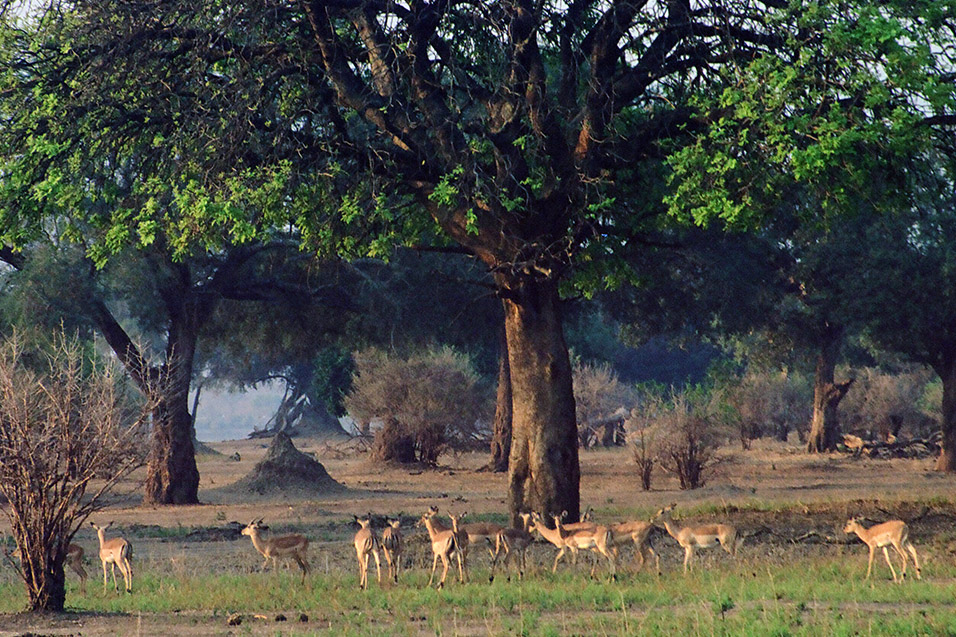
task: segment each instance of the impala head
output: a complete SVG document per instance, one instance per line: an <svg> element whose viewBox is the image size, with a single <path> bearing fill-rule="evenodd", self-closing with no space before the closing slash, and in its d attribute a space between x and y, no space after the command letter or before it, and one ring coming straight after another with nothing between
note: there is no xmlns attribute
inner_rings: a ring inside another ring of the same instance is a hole
<svg viewBox="0 0 956 637"><path fill-rule="evenodd" d="M354 522L362 528L368 528L370 525L372 520L372 516L370 512L364 517L362 519L355 515L353 515Z"/></svg>
<svg viewBox="0 0 956 637"><path fill-rule="evenodd" d="M860 526L860 522L861 518L857 517L851 517L846 523L843 529L843 532L849 534L855 532Z"/></svg>
<svg viewBox="0 0 956 637"><path fill-rule="evenodd" d="M262 529L267 529L268 527L261 525L263 518L259 518L250 522L247 526L242 529L241 533L242 535L251 536L257 532Z"/></svg>
<svg viewBox="0 0 956 637"><path fill-rule="evenodd" d="M401 518L388 518L387 516L385 520L387 525L395 529L399 529L401 525Z"/></svg>
<svg viewBox="0 0 956 637"><path fill-rule="evenodd" d="M90 525L98 532L104 531L111 527L113 525L113 521L111 521L104 526L100 526L96 525L93 521L90 521Z"/></svg>
<svg viewBox="0 0 956 637"><path fill-rule="evenodd" d="M421 527L425 525L426 521L431 520L438 512L438 507L432 506L424 513L423 513L420 519L416 524L416 527Z"/></svg>
<svg viewBox="0 0 956 637"><path fill-rule="evenodd" d="M672 512L676 506L676 503L672 503L671 505L666 506L658 511L653 517L651 521L661 518L670 518Z"/></svg>
<svg viewBox="0 0 956 637"><path fill-rule="evenodd" d="M458 526L461 520L465 518L467 514L465 511L457 515L449 514L449 516L452 522L453 528L457 533L458 530Z"/></svg>

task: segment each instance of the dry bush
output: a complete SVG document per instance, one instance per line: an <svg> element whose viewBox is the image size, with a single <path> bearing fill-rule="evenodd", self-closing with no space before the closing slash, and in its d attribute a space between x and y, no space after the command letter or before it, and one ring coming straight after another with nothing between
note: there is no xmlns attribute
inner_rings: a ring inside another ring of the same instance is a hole
<svg viewBox="0 0 956 637"><path fill-rule="evenodd" d="M581 445L586 449L599 442L606 447L616 444L621 427L633 406L637 404L637 395L634 389L620 382L615 372L606 364L599 365L587 364L576 361L573 370L573 388L576 405L576 415Z"/></svg>
<svg viewBox="0 0 956 637"><path fill-rule="evenodd" d="M94 511L102 508L102 497L122 478L144 462L145 454L145 425L153 403L133 396L115 368L89 357L77 339L58 334L44 351L28 350L22 339L15 335L0 344L0 491L9 503L4 509L22 559L18 562L11 561L26 585L31 610L63 610L65 596L63 565L67 548L78 529Z"/></svg>
<svg viewBox="0 0 956 637"><path fill-rule="evenodd" d="M937 422L920 408L928 387L934 376L931 370L921 367L916 367L897 373L888 373L875 368L865 368L854 371L856 383L840 404L847 430L866 432L868 438L878 437L885 440L890 435L898 438L904 429L909 437L926 437L938 428Z"/></svg>
<svg viewBox="0 0 956 637"><path fill-rule="evenodd" d="M804 378L781 372L749 370L725 391L726 401L736 414L741 445L747 449L753 439L771 435L779 440L786 441L789 432L805 426L811 419L812 390Z"/></svg>
<svg viewBox="0 0 956 637"><path fill-rule="evenodd" d="M632 409L625 423L627 438L631 446L633 455L638 468L642 489L646 491L650 490L652 485L653 470L660 450L661 426L656 426L660 416L667 406L661 395L647 392L641 399L639 405Z"/></svg>
<svg viewBox="0 0 956 637"><path fill-rule="evenodd" d="M376 431L371 456L376 459L435 464L441 452L447 447L465 446L477 437L479 420L488 418L492 404L491 392L475 372L468 357L448 348L426 350L403 358L374 348L355 354L356 373L351 390L344 402L348 414L358 422L380 422L384 424Z"/></svg>
<svg viewBox="0 0 956 637"><path fill-rule="evenodd" d="M711 472L718 462L716 450L728 440L728 416L719 391L708 392L698 389L691 389L674 395L670 402L661 412L653 426L659 432L657 457L661 468L677 476L682 489L694 489L704 486Z"/></svg>

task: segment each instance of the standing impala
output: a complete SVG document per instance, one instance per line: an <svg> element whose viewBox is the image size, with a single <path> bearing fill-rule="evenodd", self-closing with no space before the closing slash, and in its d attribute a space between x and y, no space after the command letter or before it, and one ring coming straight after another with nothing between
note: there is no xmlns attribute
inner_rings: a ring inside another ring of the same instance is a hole
<svg viewBox="0 0 956 637"><path fill-rule="evenodd" d="M367 589L369 554L373 555L375 560L377 572L377 582L381 584L381 574L379 552L379 541L371 527L371 513L365 518L354 517L355 522L361 526L354 537L354 543L360 570L360 589Z"/></svg>
<svg viewBox="0 0 956 637"><path fill-rule="evenodd" d="M420 519L419 526L425 526L429 534L433 556L433 564L428 584L430 588L433 580L438 560L441 559L443 564L443 572L437 588L441 589L444 585L450 562L453 556L457 558L459 571L459 579L462 584L465 580L461 547L458 543L458 538L453 529L443 529L433 521L438 509L431 507Z"/></svg>
<svg viewBox="0 0 956 637"><path fill-rule="evenodd" d="M386 518L387 525L382 534L381 545L384 556L388 565L390 579L397 583L401 562L401 555L403 551L403 537L400 528L401 523L400 519L392 519Z"/></svg>
<svg viewBox="0 0 956 637"><path fill-rule="evenodd" d="M866 580L870 578L874 555L876 548L882 548L885 558L893 576L893 581L900 583L905 579L907 564L907 556L905 550L911 554L916 569L917 579L921 579L921 569L917 552L908 537L908 526L901 520L892 520L866 528L861 525L859 518L850 518L844 528L844 533L856 533L869 549L869 556ZM892 546L902 559L902 573L899 581L891 562L887 546Z"/></svg>
<svg viewBox="0 0 956 637"><path fill-rule="evenodd" d="M553 516L556 528L563 539L566 547L570 549L574 556L578 550L590 550L606 557L609 563L609 573L612 579L616 579L616 554L612 532L605 526L596 526L592 529L567 530L560 520L565 514ZM593 578L597 564L595 560L592 566L591 577Z"/></svg>
<svg viewBox="0 0 956 637"><path fill-rule="evenodd" d="M716 524L682 527L678 527L674 522L671 516L671 512L677 504L672 504L662 509L655 515L655 519L660 518L663 523L668 534L672 536L685 551L685 556L683 565L685 574L692 566L691 561L697 548L711 548L718 544L734 558L741 540L735 527L727 524Z"/></svg>
<svg viewBox="0 0 956 637"><path fill-rule="evenodd" d="M115 574L116 566L119 566L125 581L125 591L131 594L132 574L131 560L132 556L132 547L130 543L121 537L106 539L105 532L113 523L112 521L102 528L91 521L91 525L97 532L99 543L99 556L101 560L103 570L104 592L107 587L107 565L111 565L111 571L114 584L114 590L118 590Z"/></svg>
<svg viewBox="0 0 956 637"><path fill-rule="evenodd" d="M303 582L310 569L307 555L309 540L301 534L291 534L263 539L260 532L269 528L261 524L263 517L253 521L242 530L241 534L250 537L254 547L265 559L262 569L266 568L271 560L277 572L279 559L294 560L302 571Z"/></svg>
<svg viewBox="0 0 956 637"><path fill-rule="evenodd" d="M493 582L496 565L499 557L504 552L503 566L507 566L508 559L514 554L518 570L519 579L523 579L523 574L525 567L526 550L533 541L533 537L529 531L532 517L530 513L518 514L522 522L521 528L505 528L497 533L490 578Z"/></svg>
<svg viewBox="0 0 956 637"><path fill-rule="evenodd" d="M654 556L658 573L660 574L659 558L650 545L649 540L650 533L655 528L653 522L643 521L630 521L610 525L609 528L612 532L616 551L618 545L625 542L629 539L633 541L636 551L634 560L638 562L637 573L643 569L647 557Z"/></svg>

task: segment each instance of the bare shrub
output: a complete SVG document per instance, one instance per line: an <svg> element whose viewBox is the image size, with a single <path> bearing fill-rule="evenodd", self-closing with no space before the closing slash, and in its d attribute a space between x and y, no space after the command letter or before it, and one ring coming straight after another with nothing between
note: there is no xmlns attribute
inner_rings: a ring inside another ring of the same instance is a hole
<svg viewBox="0 0 956 637"><path fill-rule="evenodd" d="M745 449L749 448L751 440L769 435L786 442L789 431L798 429L810 420L812 391L804 378L783 372L748 370L744 375L726 389L726 401L735 412L741 445Z"/></svg>
<svg viewBox="0 0 956 637"><path fill-rule="evenodd" d="M586 449L598 442L605 446L611 446L617 443L619 438L623 440L623 424L630 410L638 402L635 390L621 382L608 364L594 365L577 360L573 366L573 388L576 405L576 415L581 445Z"/></svg>
<svg viewBox="0 0 956 637"><path fill-rule="evenodd" d="M869 438L876 437L885 440L890 436L899 437L905 428L911 438L929 436L937 428L935 420L921 409L922 400L934 375L927 367L913 367L897 373L889 373L876 368L865 368L855 371L856 383L841 404L847 429L866 433Z"/></svg>
<svg viewBox="0 0 956 637"><path fill-rule="evenodd" d="M57 334L46 350L28 349L17 334L0 344L0 493L9 501L4 510L10 521L11 530L21 557L20 562L11 561L26 585L31 610L63 610L65 600L64 565L68 547L76 532L91 514L102 507L102 498L118 481L145 461L145 424L154 403L135 398L115 368L88 355L76 337Z"/></svg>
<svg viewBox="0 0 956 637"><path fill-rule="evenodd" d="M478 434L477 421L488 418L492 404L490 391L475 372L468 357L449 348L441 348L415 353L407 357L392 355L376 348L355 354L356 372L352 389L345 399L345 407L352 418L360 422L380 422L384 424L376 431L372 451L373 459L404 462L418 461L435 465L439 456L446 447L465 446Z"/></svg>
<svg viewBox="0 0 956 637"><path fill-rule="evenodd" d="M657 460L662 427L658 424L658 420L665 407L665 402L661 394L648 392L641 398L639 405L632 409L625 423L627 435L638 470L642 489L646 491L651 490L653 470Z"/></svg>
<svg viewBox="0 0 956 637"><path fill-rule="evenodd" d="M682 489L694 489L704 486L712 470L718 462L716 451L728 439L727 414L719 392L709 392L699 389L691 389L674 395L670 402L660 414L654 426L660 433L657 457L661 468L677 476Z"/></svg>

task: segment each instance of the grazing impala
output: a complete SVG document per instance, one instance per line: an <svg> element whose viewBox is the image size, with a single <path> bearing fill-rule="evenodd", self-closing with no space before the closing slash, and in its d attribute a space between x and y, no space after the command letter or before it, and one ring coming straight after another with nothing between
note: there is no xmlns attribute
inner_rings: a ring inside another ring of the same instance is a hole
<svg viewBox="0 0 956 637"><path fill-rule="evenodd" d="M671 512L677 504L672 504L662 509L655 515L655 519L660 518L663 523L668 534L672 536L685 551L685 556L683 565L685 574L692 565L691 561L697 548L711 548L718 544L734 558L742 539L738 535L736 528L726 524L716 524L682 527L678 527L674 522L671 516Z"/></svg>
<svg viewBox="0 0 956 637"><path fill-rule="evenodd" d="M392 519L386 518L387 525L382 534L381 545L384 556L388 565L389 574L389 578L397 583L401 562L401 556L403 549L403 537L400 528L401 523L400 519Z"/></svg>
<svg viewBox="0 0 956 637"><path fill-rule="evenodd" d="M874 555L876 548L882 548L885 558L893 576L893 581L901 583L905 579L907 564L907 557L905 550L909 552L913 559L916 570L916 578L921 580L921 569L917 552L908 537L908 526L901 520L892 520L866 528L861 525L859 518L851 518L844 527L844 533L856 533L859 537L869 548L869 558L866 579L870 578ZM891 562L887 546L892 546L899 555L902 561L902 573L899 581Z"/></svg>
<svg viewBox="0 0 956 637"><path fill-rule="evenodd" d="M360 571L360 589L365 590L367 587L369 555L374 556L377 572L377 581L381 585L381 574L379 552L379 541L371 527L371 513L365 519L354 516L354 520L360 527L354 537L354 544Z"/></svg>
<svg viewBox="0 0 956 637"><path fill-rule="evenodd" d="M453 556L457 558L459 571L459 581L464 584L465 579L462 554L462 550L458 543L458 538L453 529L445 529L436 524L434 518L437 512L436 507L432 507L420 518L419 525L427 528L433 553L433 564L428 586L432 584L438 560L441 559L443 564L443 572L437 588L441 589L444 585L450 562Z"/></svg>
<svg viewBox="0 0 956 637"><path fill-rule="evenodd" d="M115 570L118 565L125 580L125 591L131 594L132 574L131 560L132 556L132 547L130 543L121 537L106 539L105 532L113 523L112 521L102 528L91 521L91 525L97 532L99 543L99 556L101 560L103 570L104 592L107 587L107 565L111 565L111 571L114 584L114 590L118 590L115 574Z"/></svg>
<svg viewBox="0 0 956 637"><path fill-rule="evenodd" d="M290 534L266 539L261 536L260 531L269 527L261 525L263 518L259 518L250 523L240 533L250 537L254 547L265 559L262 569L266 568L271 560L276 571L278 567L278 560L294 560L302 571L303 582L310 569L307 552L308 552L309 540L301 534Z"/></svg>

